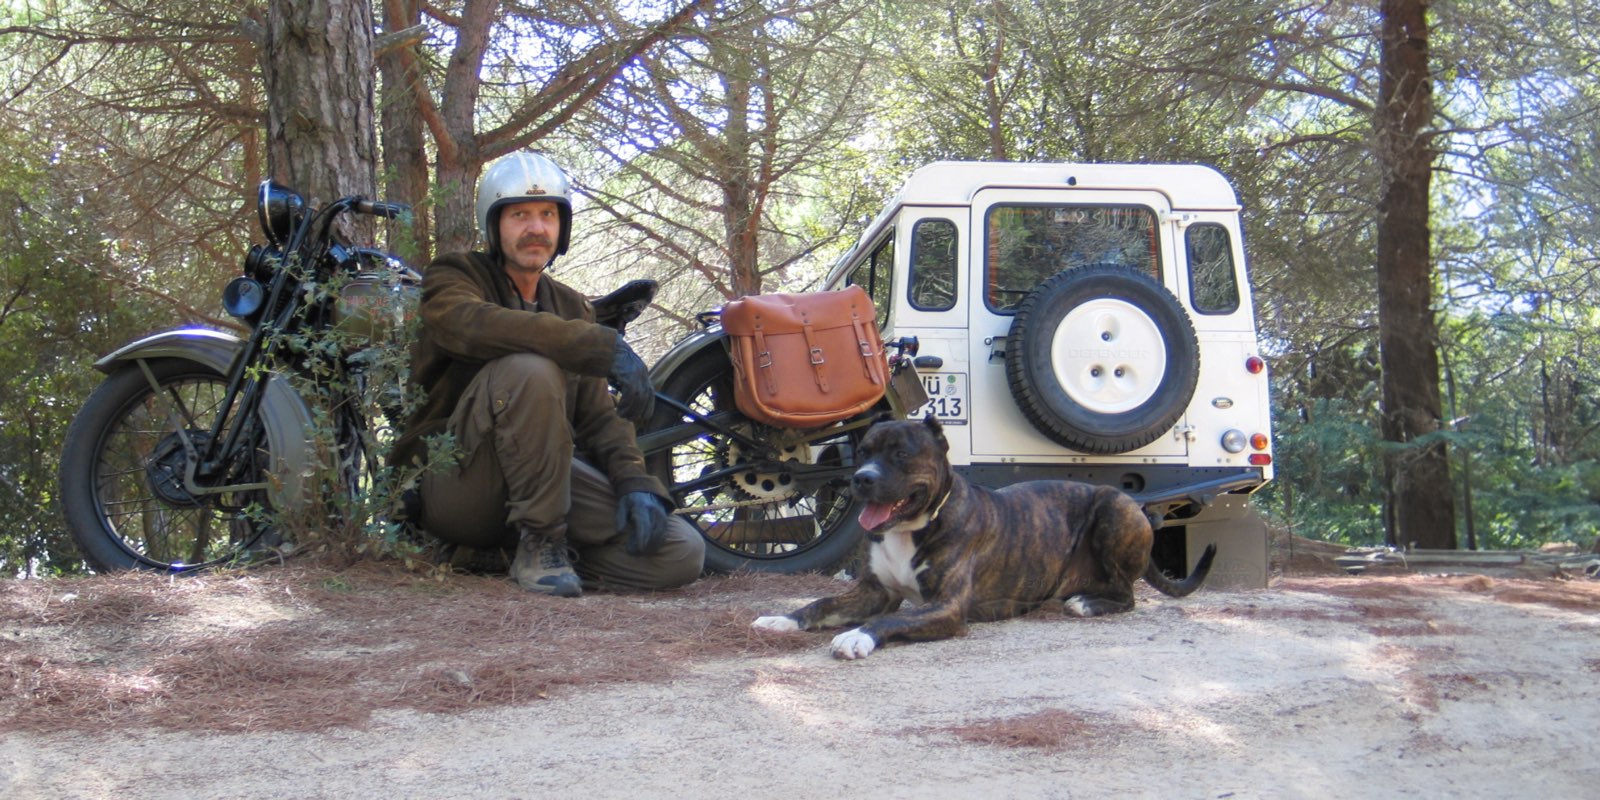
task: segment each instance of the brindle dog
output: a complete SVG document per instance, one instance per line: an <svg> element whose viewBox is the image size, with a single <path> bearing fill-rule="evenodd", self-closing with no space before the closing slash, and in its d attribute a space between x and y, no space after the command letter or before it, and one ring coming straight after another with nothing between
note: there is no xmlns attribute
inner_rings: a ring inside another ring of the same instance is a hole
<svg viewBox="0 0 1600 800"><path fill-rule="evenodd" d="M942 426L931 416L922 421L880 422L872 427L857 450L862 465L853 476L853 493L867 502L859 518L870 539L868 570L845 594L817 600L788 615L759 617L752 627L786 632L859 624L833 638L832 653L842 659L861 659L885 642L937 640L963 634L967 622L999 620L1023 614L1049 601L1062 601L1069 612L1086 617L1130 611L1135 603L1133 584L1141 577L1163 593L1179 598L1198 589L1209 570L1216 548L1208 547L1190 576L1180 582L1166 576L1151 562L1153 527L1138 503L1117 489L1065 481L1032 481L994 490L972 485L950 469ZM916 605L898 611L905 599Z"/></svg>

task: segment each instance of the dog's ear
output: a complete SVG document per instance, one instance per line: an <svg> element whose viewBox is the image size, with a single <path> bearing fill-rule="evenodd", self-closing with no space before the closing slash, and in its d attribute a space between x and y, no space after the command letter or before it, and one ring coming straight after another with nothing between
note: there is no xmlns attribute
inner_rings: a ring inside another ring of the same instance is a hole
<svg viewBox="0 0 1600 800"><path fill-rule="evenodd" d="M948 442L943 432L943 428L942 424L936 416L931 412L926 414L922 422L925 427L928 428L939 448L941 453L947 453L949 448Z"/></svg>
<svg viewBox="0 0 1600 800"><path fill-rule="evenodd" d="M893 413L889 411L881 411L873 417L868 427L876 426L881 423L896 421Z"/></svg>

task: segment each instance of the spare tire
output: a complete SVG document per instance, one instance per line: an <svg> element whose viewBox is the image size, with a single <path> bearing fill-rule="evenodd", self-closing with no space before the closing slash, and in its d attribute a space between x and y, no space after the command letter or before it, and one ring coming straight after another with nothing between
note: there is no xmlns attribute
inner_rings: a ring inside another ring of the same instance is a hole
<svg viewBox="0 0 1600 800"><path fill-rule="evenodd" d="M1174 295L1146 273L1120 265L1098 264L1059 272L1028 295L1018 307L1004 350L1009 388L1024 416L1041 432L1061 445L1086 453L1109 454L1133 451L1158 439L1182 417L1194 393L1199 372L1199 345L1192 322Z"/></svg>

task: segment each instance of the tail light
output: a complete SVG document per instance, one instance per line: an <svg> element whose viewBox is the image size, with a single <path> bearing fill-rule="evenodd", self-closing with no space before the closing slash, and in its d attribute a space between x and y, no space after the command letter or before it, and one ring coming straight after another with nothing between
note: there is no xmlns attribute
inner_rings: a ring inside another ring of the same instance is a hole
<svg viewBox="0 0 1600 800"><path fill-rule="evenodd" d="M1223 449L1229 453L1240 453L1245 449L1246 443L1246 438L1242 431L1235 429L1230 429L1225 432L1221 438L1220 442Z"/></svg>

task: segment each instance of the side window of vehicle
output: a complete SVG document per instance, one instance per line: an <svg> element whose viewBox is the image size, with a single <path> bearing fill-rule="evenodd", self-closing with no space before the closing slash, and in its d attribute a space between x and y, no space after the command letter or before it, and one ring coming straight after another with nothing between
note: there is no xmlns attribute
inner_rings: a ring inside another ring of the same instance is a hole
<svg viewBox="0 0 1600 800"><path fill-rule="evenodd" d="M1159 239L1156 213L1144 206L997 205L990 209L986 228L986 304L997 313L1011 313L1027 294L1060 271L1091 265L1116 264L1141 269L1160 281Z"/></svg>
<svg viewBox="0 0 1600 800"><path fill-rule="evenodd" d="M1239 309L1240 296L1230 238L1227 229L1223 225L1212 223L1201 223L1189 226L1186 230L1185 241L1193 305L1196 311L1206 314L1229 314Z"/></svg>
<svg viewBox="0 0 1600 800"><path fill-rule="evenodd" d="M894 260L894 241L892 237L886 239L875 249L869 257L854 268L847 279L847 285L858 285L867 291L873 302L876 313L876 321L880 329L885 327L890 309Z"/></svg>
<svg viewBox="0 0 1600 800"><path fill-rule="evenodd" d="M958 235L955 223L944 219L925 219L917 222L913 229L911 248L910 271L908 278L908 299L913 308L926 311L940 311L954 308L957 297L957 258Z"/></svg>

